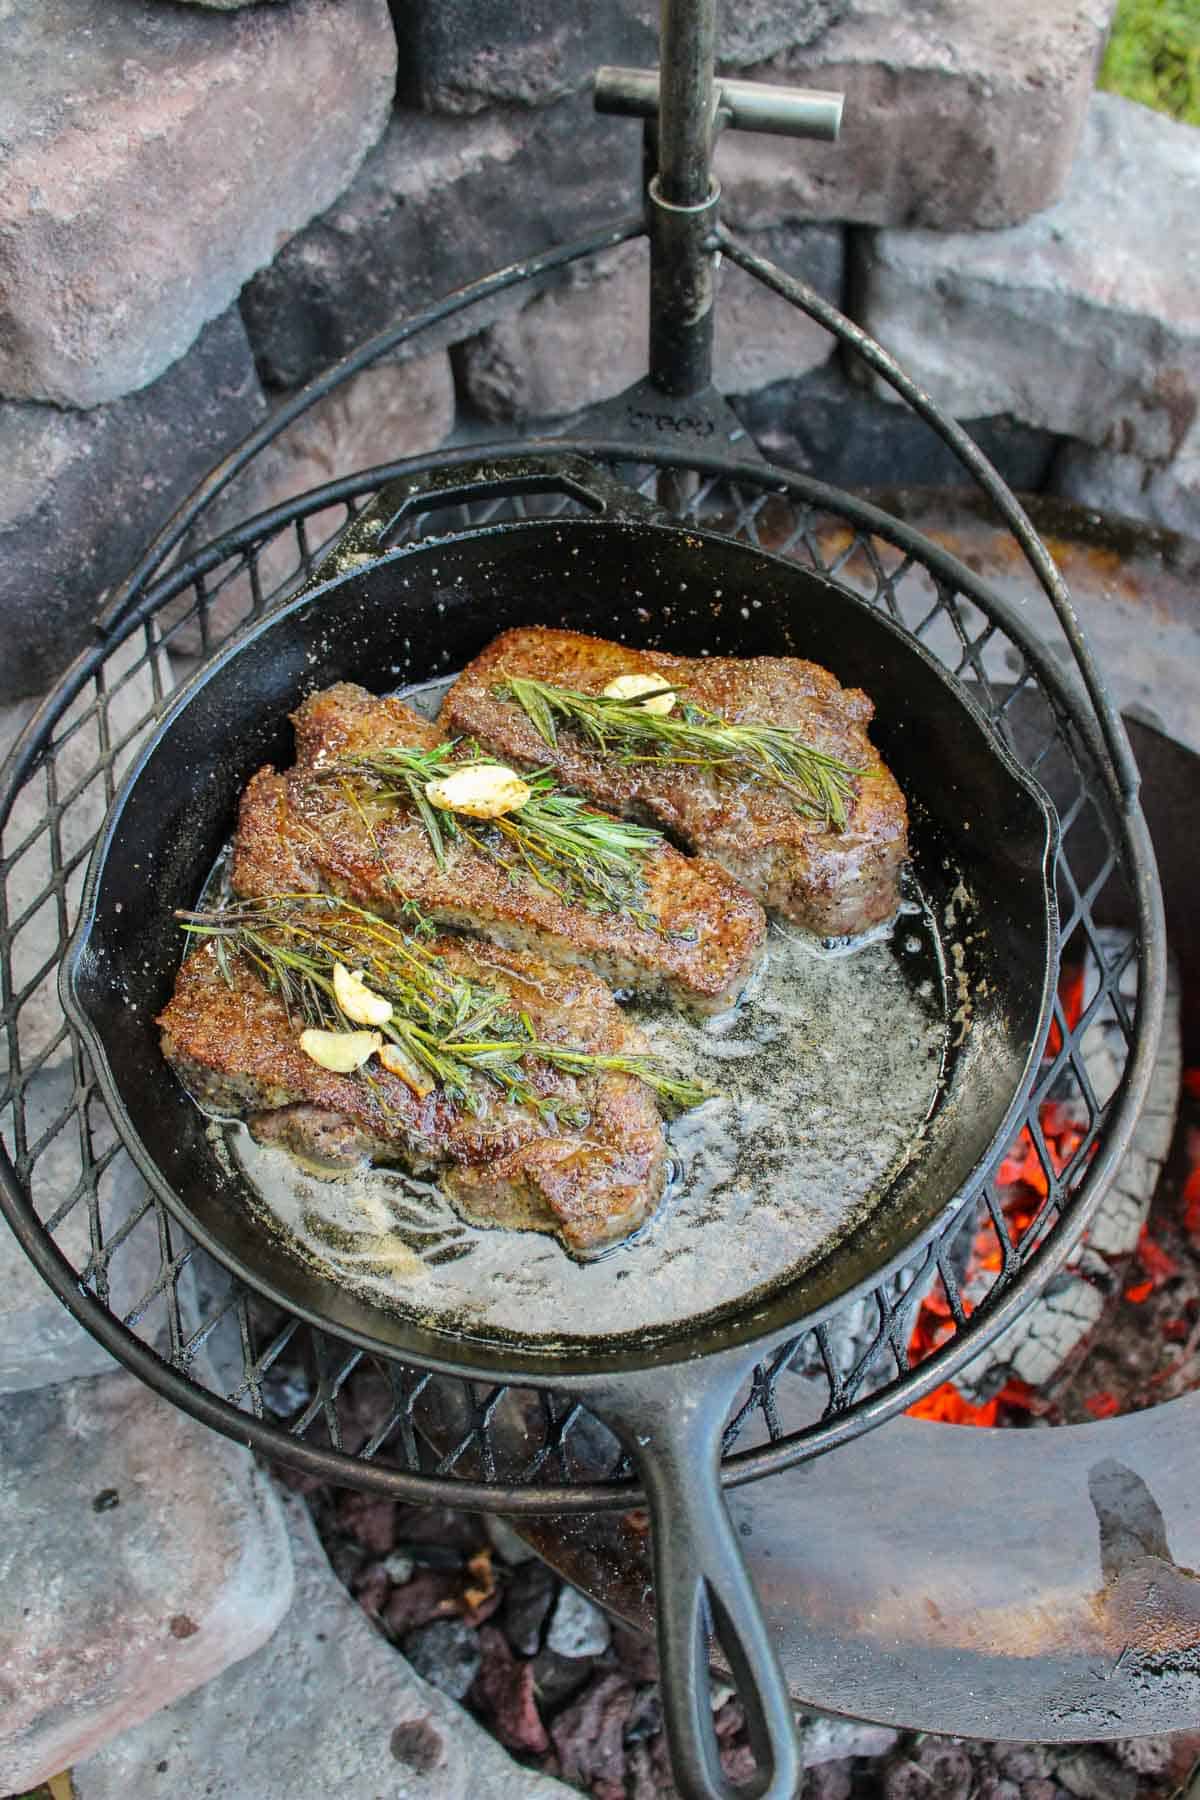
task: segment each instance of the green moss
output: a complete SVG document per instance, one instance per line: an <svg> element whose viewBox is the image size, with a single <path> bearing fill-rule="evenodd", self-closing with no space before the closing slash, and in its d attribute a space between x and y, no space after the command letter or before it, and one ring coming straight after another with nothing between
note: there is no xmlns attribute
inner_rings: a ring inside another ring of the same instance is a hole
<svg viewBox="0 0 1200 1800"><path fill-rule="evenodd" d="M1200 0L1120 0L1099 78L1099 87L1164 112L1185 123L1200 125Z"/></svg>

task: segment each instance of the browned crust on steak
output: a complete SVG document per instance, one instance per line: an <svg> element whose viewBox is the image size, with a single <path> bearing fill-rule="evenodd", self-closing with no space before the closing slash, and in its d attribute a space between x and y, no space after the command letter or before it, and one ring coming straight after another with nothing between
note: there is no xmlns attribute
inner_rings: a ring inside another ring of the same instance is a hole
<svg viewBox="0 0 1200 1800"><path fill-rule="evenodd" d="M447 1193L474 1222L551 1232L576 1256L592 1255L636 1230L658 1203L666 1181L664 1130L650 1089L635 1077L606 1071L574 1078L537 1062L529 1065L530 1085L541 1095L587 1111L586 1126L561 1128L531 1107L510 1105L499 1094L480 1119L436 1090L422 1101L377 1063L371 1064L372 1087L361 1077L333 1074L316 1065L299 1047L299 1030L242 959L230 957L233 986L223 981L211 945L204 945L182 964L173 997L159 1018L164 1053L194 1096L213 1109L247 1118L261 1136L324 1159L373 1157L420 1171L441 1170ZM492 946L446 938L431 946L456 973L507 992L545 1040L605 1054L641 1054L648 1046L596 977L584 971L561 971Z"/></svg>
<svg viewBox="0 0 1200 1800"><path fill-rule="evenodd" d="M246 898L318 889L349 898L386 917L398 917L403 898L413 899L434 922L467 930L561 964L589 967L621 987L663 992L699 1011L730 1005L742 989L762 950L767 926L761 908L723 868L705 858L688 858L666 845L645 862L646 908L662 929L647 929L626 915L566 903L528 877L514 878L466 844L447 842L445 869L440 869L420 820L407 807L380 811L373 821L375 845L339 782L321 776L338 758L393 744L432 749L444 735L398 699L374 697L361 688L344 682L308 698L295 714L297 767L283 775L261 770L248 784L241 806L231 882Z"/></svg>
<svg viewBox="0 0 1200 1800"><path fill-rule="evenodd" d="M903 794L867 736L874 705L860 689L844 689L826 669L797 658L687 658L639 649L564 630L531 627L511 630L498 637L469 665L447 694L440 720L448 734L469 734L519 768L552 764L563 781L607 809L657 824L683 844L720 862L769 909L822 936L857 934L892 917L899 903L899 875L907 854L907 814ZM546 745L518 705L496 697L494 688L514 674L597 694L617 675L633 672L652 674L677 687L686 698L730 721L754 720L799 728L811 744L858 769L846 830L838 831L798 813L785 795L754 779L678 767L666 770L602 755L579 734L564 727L554 750Z"/></svg>

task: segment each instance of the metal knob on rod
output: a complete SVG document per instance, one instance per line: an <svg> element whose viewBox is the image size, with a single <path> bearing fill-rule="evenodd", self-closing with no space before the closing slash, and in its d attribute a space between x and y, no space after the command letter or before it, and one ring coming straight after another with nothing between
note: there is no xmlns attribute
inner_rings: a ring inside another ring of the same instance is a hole
<svg viewBox="0 0 1200 1800"><path fill-rule="evenodd" d="M833 91L793 88L735 78L717 77L714 83L714 126L739 130L833 142L839 136L845 96ZM596 111L619 116L658 118L659 109L659 71L604 65L595 72L594 97Z"/></svg>
<svg viewBox="0 0 1200 1800"><path fill-rule="evenodd" d="M679 397L699 393L711 385L713 348L715 245L719 188L710 174L713 136L724 127L833 141L840 131L842 95L714 76L715 0L661 0L660 71L602 67L595 77L594 101L597 111L646 120L648 222L651 252L650 376L661 392Z"/></svg>

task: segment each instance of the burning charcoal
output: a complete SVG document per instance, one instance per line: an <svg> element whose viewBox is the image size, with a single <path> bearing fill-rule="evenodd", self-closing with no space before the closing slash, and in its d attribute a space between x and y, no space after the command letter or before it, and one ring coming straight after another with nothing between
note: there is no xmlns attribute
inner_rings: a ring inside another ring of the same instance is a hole
<svg viewBox="0 0 1200 1800"><path fill-rule="evenodd" d="M657 1780L651 1753L643 1743L634 1745L627 1767L627 1789L630 1800L662 1800L664 1791ZM835 1800L843 1800L839 1795Z"/></svg>
<svg viewBox="0 0 1200 1800"><path fill-rule="evenodd" d="M403 1653L415 1671L432 1686L455 1700L462 1700L474 1682L481 1666L481 1651L477 1633L459 1619L442 1619L409 1633L403 1640Z"/></svg>
<svg viewBox="0 0 1200 1800"><path fill-rule="evenodd" d="M955 1743L936 1740L926 1740L901 1759L893 1760L882 1773L882 1793L885 1800L930 1800L930 1795L937 1795L939 1800L966 1800L974 1785L973 1771L967 1751Z"/></svg>
<svg viewBox="0 0 1200 1800"><path fill-rule="evenodd" d="M980 1779L975 1791L975 1800L1023 1800L1022 1789L1017 1783L993 1774L985 1774Z"/></svg>
<svg viewBox="0 0 1200 1800"><path fill-rule="evenodd" d="M575 1659L602 1654L609 1646L611 1631L607 1618L596 1606L577 1590L564 1584L555 1607L547 1636L547 1647L560 1656Z"/></svg>
<svg viewBox="0 0 1200 1800"><path fill-rule="evenodd" d="M1056 1771L1057 1781L1079 1800L1135 1800L1138 1788L1137 1774L1099 1751L1083 1747L1060 1759Z"/></svg>
<svg viewBox="0 0 1200 1800"><path fill-rule="evenodd" d="M503 1609L503 1624L509 1640L515 1650L526 1656L536 1656L541 1644L542 1631L555 1599L558 1583L552 1571L539 1561L522 1564L509 1582Z"/></svg>
<svg viewBox="0 0 1200 1800"><path fill-rule="evenodd" d="M533 1663L515 1661L502 1631L485 1625L479 1633L481 1665L472 1690L471 1699L489 1720L498 1739L510 1749L537 1755L549 1749L550 1741L537 1709Z"/></svg>
<svg viewBox="0 0 1200 1800"><path fill-rule="evenodd" d="M1124 1767L1143 1775L1164 1776L1170 1771L1174 1757L1174 1743L1170 1736L1155 1736L1118 1741L1111 1744L1108 1749Z"/></svg>
<svg viewBox="0 0 1200 1800"><path fill-rule="evenodd" d="M354 1538L368 1551L379 1557L385 1556L393 1547L395 1531L396 1503L359 1493L349 1493L342 1498L337 1507L337 1523L342 1530Z"/></svg>
<svg viewBox="0 0 1200 1800"><path fill-rule="evenodd" d="M561 1761L563 1779L595 1787L601 1781L613 1782L624 1794L624 1729L633 1706L634 1689L621 1675L606 1674L592 1681L582 1694L560 1714L551 1727L551 1734Z"/></svg>
<svg viewBox="0 0 1200 1800"><path fill-rule="evenodd" d="M369 1562L361 1567L351 1582L352 1591L365 1612L374 1617L382 1614L388 1599L391 1585L383 1565L378 1562Z"/></svg>
<svg viewBox="0 0 1200 1800"><path fill-rule="evenodd" d="M384 1609L384 1617L389 1630L398 1637L430 1622L458 1614L462 1608L461 1582L454 1572L427 1570L417 1570L408 1583L393 1589Z"/></svg>
<svg viewBox="0 0 1200 1800"><path fill-rule="evenodd" d="M658 1686L654 1683L638 1689L625 1731L625 1741L628 1746L657 1736L663 1730L663 1718L661 1698Z"/></svg>
<svg viewBox="0 0 1200 1800"><path fill-rule="evenodd" d="M593 1676L593 1664L591 1659L566 1659L545 1648L532 1662L536 1692L544 1711L552 1711L578 1693Z"/></svg>
<svg viewBox="0 0 1200 1800"><path fill-rule="evenodd" d="M714 1713L713 1726L717 1739L722 1742L734 1736L745 1728L744 1708L736 1698L730 1698Z"/></svg>
<svg viewBox="0 0 1200 1800"><path fill-rule="evenodd" d="M804 1786L802 1792L803 1800L850 1800L852 1789L852 1765L850 1759L826 1763L806 1770Z"/></svg>
<svg viewBox="0 0 1200 1800"><path fill-rule="evenodd" d="M728 1781L736 1788L748 1784L757 1767L753 1751L747 1743L727 1741L721 1744L719 1755L721 1767Z"/></svg>
<svg viewBox="0 0 1200 1800"><path fill-rule="evenodd" d="M1020 1784L1046 1777L1049 1773L1051 1764L1049 1751L1044 1747L1036 1744L1031 1745L1000 1743L993 1747L992 1753L995 1764L1001 1775Z"/></svg>

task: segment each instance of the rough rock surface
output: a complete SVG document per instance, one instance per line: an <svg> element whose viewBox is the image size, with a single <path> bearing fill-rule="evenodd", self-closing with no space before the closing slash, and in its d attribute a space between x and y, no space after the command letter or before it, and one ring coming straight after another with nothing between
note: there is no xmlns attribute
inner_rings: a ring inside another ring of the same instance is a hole
<svg viewBox="0 0 1200 1800"><path fill-rule="evenodd" d="M374 1795L406 1800L568 1800L571 1789L516 1764L464 1711L422 1681L370 1624L331 1571L302 1502L285 1496L296 1574L296 1603L273 1639L250 1660L125 1734L73 1770L77 1800L121 1800L162 1791L225 1800L294 1800L319 1793L326 1800L363 1800Z"/></svg>
<svg viewBox="0 0 1200 1800"><path fill-rule="evenodd" d="M587 86L598 64L618 64L649 67L658 63L658 7L654 0L604 0L574 9L563 8L560 0L512 0L482 8L472 0L391 0L400 51L400 92L407 101L430 111L471 114L497 102L535 106L549 103ZM788 47L809 42L845 12L849 0L743 0L724 9L718 23L718 51L722 66L737 67L771 56Z"/></svg>
<svg viewBox="0 0 1200 1800"><path fill-rule="evenodd" d="M1062 201L1036 219L1007 231L975 234L883 230L857 243L855 279L860 319L944 408L963 418L1005 411L1026 422L1159 464L1200 454L1200 133L1116 96L1097 94L1092 100L1081 150Z"/></svg>
<svg viewBox="0 0 1200 1800"><path fill-rule="evenodd" d="M103 1744L255 1651L270 1636L292 1600L292 1570L286 1530L277 1495L247 1454L168 1405L128 1375L120 1373L9 1397L0 1406L0 1588L8 1603L0 1617L0 1791L21 1792L100 1749ZM125 1791L145 1794L149 1784L137 1781ZM202 1793L202 1781L178 1791Z"/></svg>
<svg viewBox="0 0 1200 1800"><path fill-rule="evenodd" d="M73 1118L50 1141L34 1165L32 1176L34 1203L40 1217L48 1218L80 1188L80 1196L52 1235L75 1269L86 1269L94 1286L97 1274L111 1310L124 1317L139 1306L157 1278L162 1263L156 1233L145 1221L135 1225L148 1199L148 1188L122 1149L101 1177L100 1204L104 1243L114 1243L110 1256L94 1252L88 1201L82 1190L78 1129ZM15 1393L112 1369L113 1361L97 1340L84 1331L32 1264L5 1223L0 1222L0 1394ZM57 1067L35 1075L26 1097L27 1136L34 1145L72 1109L75 1076L69 1067ZM117 1139L107 1115L98 1104L90 1108L95 1156L110 1152ZM7 1112L0 1117L5 1146L13 1150ZM140 1331L153 1339L156 1315L146 1315Z"/></svg>
<svg viewBox="0 0 1200 1800"><path fill-rule="evenodd" d="M563 283L534 298L522 311L502 319L463 347L459 367L467 394L486 419L503 421L557 417L617 394L646 374L649 320L648 247L636 242L574 266ZM829 334L736 267L725 264L719 274L714 372L715 382L724 392L749 392L786 377L796 377L829 359L834 345ZM833 226L787 227L755 234L755 249L799 273L826 296L840 301L843 269L843 233Z"/></svg>
<svg viewBox="0 0 1200 1800"><path fill-rule="evenodd" d="M1200 541L1200 455L1178 458L1163 468L1138 457L1069 441L1063 445L1048 476L1048 489L1103 514L1128 517L1182 533Z"/></svg>
<svg viewBox="0 0 1200 1800"><path fill-rule="evenodd" d="M241 308L263 376L272 386L295 387L377 331L480 275L576 235L635 206L640 165L639 133L627 120L598 118L579 99L534 111L499 107L480 120L432 117L400 108L349 189L331 209L286 244L273 264L247 284ZM529 297L526 288L422 336L424 351L457 342Z"/></svg>
<svg viewBox="0 0 1200 1800"><path fill-rule="evenodd" d="M152 382L192 344L203 325L226 309L248 276L271 260L283 240L330 204L350 179L386 122L394 89L395 43L385 0L300 0L226 14L161 4L112 4L112 0L11 0L0 12L0 43L8 100L0 158L0 395L86 407L111 400Z"/></svg>
<svg viewBox="0 0 1200 1800"><path fill-rule="evenodd" d="M57 837L61 865L67 869L64 894L68 926L72 926L86 871L88 852L107 810L108 797L98 760L101 746L95 683L88 682L54 729L61 746L54 758L55 798L68 803L52 815L48 771L44 766L33 773L16 796L2 837L4 894L11 937L10 964L23 1070L28 1076L69 1056L70 1046L57 990L57 965L52 963L61 941L54 877L52 838ZM105 709L115 779L121 779L153 719L158 698L169 690L171 679L166 658L138 631L106 659ZM0 759L6 757L36 707L33 700L0 709ZM8 1033L0 1031L0 1075L9 1069Z"/></svg>
<svg viewBox="0 0 1200 1800"><path fill-rule="evenodd" d="M151 537L210 465L265 415L265 405L238 313L231 311L205 328L190 352L147 389L87 414L34 404L0 404L0 458L6 473L0 496L0 624L6 651L0 663L0 706L42 690L86 641L104 589L125 575Z"/></svg>
<svg viewBox="0 0 1200 1800"><path fill-rule="evenodd" d="M454 382L448 353L437 351L404 363L383 363L364 370L318 403L286 429L218 498L194 530L190 547L198 547L257 513L342 476L439 448L453 428L455 412ZM241 575L221 587L212 600L209 616L212 644L221 640L249 615L254 600L248 575ZM294 533L286 530L263 549L258 560L260 591L268 596L299 570L299 552ZM164 628L171 657L194 654L202 648L197 620L182 620L194 603L185 595L164 612ZM307 524L308 543L315 548L347 522L344 507L310 515Z"/></svg>
<svg viewBox="0 0 1200 1800"><path fill-rule="evenodd" d="M949 447L915 414L905 407L889 405L847 379L838 363L832 362L798 380L780 382L733 400L735 411L768 457L841 487L876 487L917 484L933 486L966 485L972 480ZM1002 417L965 419L964 426L1013 488L1037 492L1043 485L1060 439Z"/></svg>
<svg viewBox="0 0 1200 1800"><path fill-rule="evenodd" d="M1007 226L1052 203L1065 186L1112 8L1112 0L1064 0L1051 7L1038 0L1016 0L1002 8L984 0L854 0L844 18L808 48L789 51L751 72L756 79L843 91L847 95L843 131L836 145L735 133L725 134L716 157L730 224L745 226L814 218L952 229Z"/></svg>

